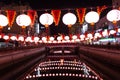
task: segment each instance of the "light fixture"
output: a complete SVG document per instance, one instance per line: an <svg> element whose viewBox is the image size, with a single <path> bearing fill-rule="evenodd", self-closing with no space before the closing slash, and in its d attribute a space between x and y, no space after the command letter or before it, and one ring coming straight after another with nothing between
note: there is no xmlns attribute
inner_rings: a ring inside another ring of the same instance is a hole
<svg viewBox="0 0 120 80"><path fill-rule="evenodd" d="M94 11L92 11L88 12L85 16L85 20L86 22L91 24L92 25L93 25L97 22L99 21L99 14L98 13Z"/></svg>
<svg viewBox="0 0 120 80"><path fill-rule="evenodd" d="M69 25L67 26L70 27L76 23L77 19L75 15L75 14L69 12L67 13L63 16L62 20L65 25Z"/></svg>

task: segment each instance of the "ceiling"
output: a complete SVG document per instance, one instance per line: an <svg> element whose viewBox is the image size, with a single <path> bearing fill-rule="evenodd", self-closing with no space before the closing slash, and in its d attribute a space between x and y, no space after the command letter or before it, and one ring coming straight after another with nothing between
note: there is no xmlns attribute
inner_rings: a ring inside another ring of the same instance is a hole
<svg viewBox="0 0 120 80"><path fill-rule="evenodd" d="M87 7L92 7L106 5L111 5L112 4L112 0L0 0L0 2L2 2L4 4L12 4L13 3L22 5L29 4L32 8L37 10L42 9L59 9L68 8L72 8Z"/></svg>

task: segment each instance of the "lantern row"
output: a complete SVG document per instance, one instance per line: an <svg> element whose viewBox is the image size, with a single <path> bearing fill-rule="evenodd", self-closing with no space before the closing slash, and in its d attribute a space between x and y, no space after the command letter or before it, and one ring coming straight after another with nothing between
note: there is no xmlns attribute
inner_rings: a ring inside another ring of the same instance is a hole
<svg viewBox="0 0 120 80"><path fill-rule="evenodd" d="M85 16L85 10L87 9L83 8L81 9L77 9L78 18L80 23L80 24L84 22L84 17L85 19L85 21L88 23L92 24L92 25L99 21L100 12L92 11L88 12ZM61 12L60 10L52 10L51 15L50 13L46 13L42 14L39 18L40 23L46 27L47 27L53 23L54 21L56 26L57 25L58 25ZM16 19L16 23L23 28L25 28L27 26L31 25L33 26L35 20L36 12L37 11L33 11L31 10L27 13L29 14L22 14L18 15ZM1 14L0 15L0 28L1 28L8 25L9 23L9 26L13 26L12 25L14 21L15 15L16 15L15 11L9 11L11 10L7 11L7 18L5 15ZM64 24L69 26L70 27L76 23L77 19L76 15L73 13L69 12L67 13L63 16L62 20ZM120 11L118 9L114 9L110 11L109 11L106 17L107 17L108 20L114 23L115 23L120 20Z"/></svg>
<svg viewBox="0 0 120 80"><path fill-rule="evenodd" d="M32 42L39 43L37 42L42 43L68 43L72 42L73 43L82 41L91 40L89 39L93 40L97 40L97 39L111 35L114 35L115 38L117 34L117 32L120 33L120 28L119 28L115 30L106 30L99 32L93 33L95 34L91 33L83 34L79 35L65 36L64 35L56 37L45 36L41 38L40 37L30 36L26 37L28 36L24 37L26 36L21 36L17 35L19 36L15 36L9 35L11 36L2 34L1 33L0 38L2 38L6 40L15 40L19 41Z"/></svg>

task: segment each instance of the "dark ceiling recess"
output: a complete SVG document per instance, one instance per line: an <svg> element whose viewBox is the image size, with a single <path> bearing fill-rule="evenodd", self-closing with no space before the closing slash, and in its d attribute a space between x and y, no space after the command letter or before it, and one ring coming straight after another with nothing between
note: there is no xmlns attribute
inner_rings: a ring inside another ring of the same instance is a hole
<svg viewBox="0 0 120 80"><path fill-rule="evenodd" d="M21 5L29 4L32 8L37 10L42 9L57 9L72 8L87 7L93 7L105 5L111 6L112 4L112 0L0 0L0 2L2 2L4 4L12 4L13 3Z"/></svg>

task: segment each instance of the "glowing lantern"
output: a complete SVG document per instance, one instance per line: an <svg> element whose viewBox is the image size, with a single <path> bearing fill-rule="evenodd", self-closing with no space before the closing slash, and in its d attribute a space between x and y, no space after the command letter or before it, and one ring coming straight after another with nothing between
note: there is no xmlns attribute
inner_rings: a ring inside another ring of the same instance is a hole
<svg viewBox="0 0 120 80"><path fill-rule="evenodd" d="M27 42L31 42L32 41L31 37L28 37L24 40Z"/></svg>
<svg viewBox="0 0 120 80"><path fill-rule="evenodd" d="M8 22L8 20L6 16L1 14L0 15L0 29L1 29L5 26L7 26Z"/></svg>
<svg viewBox="0 0 120 80"><path fill-rule="evenodd" d="M77 20L76 16L72 13L68 12L70 13L66 13L63 17L62 20L65 25L69 25L67 26L70 27L74 24L75 24Z"/></svg>
<svg viewBox="0 0 120 80"><path fill-rule="evenodd" d="M106 30L105 29L102 33L102 35L105 36L103 37L108 36L108 31Z"/></svg>
<svg viewBox="0 0 120 80"><path fill-rule="evenodd" d="M81 34L83 35L80 35L80 38L83 39L85 38L85 35Z"/></svg>
<svg viewBox="0 0 120 80"><path fill-rule="evenodd" d="M16 36L11 36L10 39L13 40L17 40Z"/></svg>
<svg viewBox="0 0 120 80"><path fill-rule="evenodd" d="M31 20L29 16L25 14L22 14L18 16L17 15L16 22L19 26L22 26L22 28L26 28L26 26L29 26L31 22Z"/></svg>
<svg viewBox="0 0 120 80"><path fill-rule="evenodd" d="M85 16L85 21L91 24L91 25L95 25L93 24L99 21L99 14L96 12L94 11L90 11L92 12L88 12Z"/></svg>
<svg viewBox="0 0 120 80"><path fill-rule="evenodd" d="M95 33L95 37L94 35L95 38L101 37L100 33Z"/></svg>
<svg viewBox="0 0 120 80"><path fill-rule="evenodd" d="M65 40L69 40L70 39L69 36L65 36Z"/></svg>
<svg viewBox="0 0 120 80"><path fill-rule="evenodd" d="M74 35L72 37L73 40L77 39L77 37L78 36Z"/></svg>
<svg viewBox="0 0 120 80"><path fill-rule="evenodd" d="M62 39L61 35L60 37L59 35L57 38L58 41L61 41Z"/></svg>
<svg viewBox="0 0 120 80"><path fill-rule="evenodd" d="M94 36L90 33L86 35L88 36L87 37L90 39L94 38L92 37Z"/></svg>
<svg viewBox="0 0 120 80"><path fill-rule="evenodd" d="M54 37L50 37L50 41L54 41Z"/></svg>
<svg viewBox="0 0 120 80"><path fill-rule="evenodd" d="M45 13L41 15L39 19L40 22L43 26L44 24L46 28L47 27L52 24L54 19L52 15L48 13Z"/></svg>
<svg viewBox="0 0 120 80"><path fill-rule="evenodd" d="M39 37L34 37L34 41L37 42L39 41Z"/></svg>
<svg viewBox="0 0 120 80"><path fill-rule="evenodd" d="M115 34L117 32L114 30L110 30L109 34Z"/></svg>
<svg viewBox="0 0 120 80"><path fill-rule="evenodd" d="M21 36L17 39L20 41L24 41L24 37L22 36Z"/></svg>
<svg viewBox="0 0 120 80"><path fill-rule="evenodd" d="M47 38L46 37L42 37L42 41L47 41Z"/></svg>
<svg viewBox="0 0 120 80"><path fill-rule="evenodd" d="M9 38L9 36L5 35L3 38L3 39L8 40Z"/></svg>
<svg viewBox="0 0 120 80"><path fill-rule="evenodd" d="M119 27L117 31L120 33L120 29Z"/></svg>
<svg viewBox="0 0 120 80"><path fill-rule="evenodd" d="M116 9L112 9L114 10L109 11L107 15L107 20L111 22L115 23L120 20L120 11Z"/></svg>

